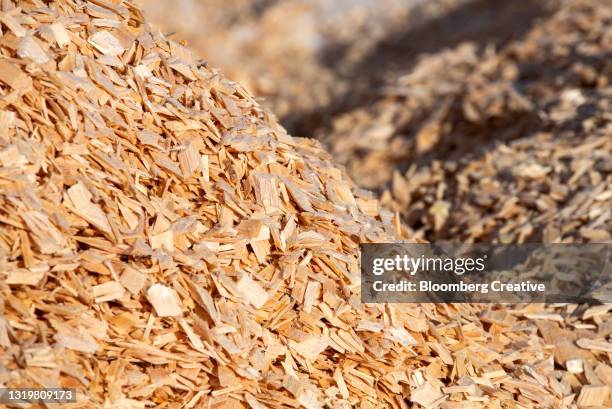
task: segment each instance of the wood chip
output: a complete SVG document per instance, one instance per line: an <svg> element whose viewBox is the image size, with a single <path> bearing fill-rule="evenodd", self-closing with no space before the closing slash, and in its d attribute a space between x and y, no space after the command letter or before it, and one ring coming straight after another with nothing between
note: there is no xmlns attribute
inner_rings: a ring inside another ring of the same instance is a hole
<svg viewBox="0 0 612 409"><path fill-rule="evenodd" d="M242 296L256 308L258 309L263 307L267 301L269 297L266 291L256 282L248 275L244 274L237 284L237 288L240 292Z"/></svg>
<svg viewBox="0 0 612 409"><path fill-rule="evenodd" d="M25 36L20 40L19 47L17 51L19 57L26 59L30 59L34 62L38 64L44 64L49 61L48 57L34 38L30 36Z"/></svg>
<svg viewBox="0 0 612 409"><path fill-rule="evenodd" d="M95 286L93 288L93 294L96 303L100 303L110 301L121 298L125 291L123 287L119 282L113 281L109 281L109 282Z"/></svg>
<svg viewBox="0 0 612 409"><path fill-rule="evenodd" d="M14 35L18 37L22 37L26 35L27 31L21 25L11 13L5 13L0 13L0 21L8 27Z"/></svg>
<svg viewBox="0 0 612 409"><path fill-rule="evenodd" d="M585 338L581 338L576 341L577 345L582 348L594 351L600 351L612 353L612 343L607 342L605 341L601 341L593 340Z"/></svg>
<svg viewBox="0 0 612 409"><path fill-rule="evenodd" d="M411 390L410 399L411 401L419 404L425 407L429 407L435 402L443 396L440 390L429 383L425 383L412 391Z"/></svg>
<svg viewBox="0 0 612 409"><path fill-rule="evenodd" d="M174 317L182 315L182 310L181 305L175 290L166 286L159 284L153 284L147 291L147 298L150 303L154 307L155 311L159 317Z"/></svg>
<svg viewBox="0 0 612 409"><path fill-rule="evenodd" d="M581 388L580 393L577 400L577 404L580 408L584 407L599 406L604 404L609 398L610 392L610 388L607 386L602 386L586 385Z"/></svg>
<svg viewBox="0 0 612 409"><path fill-rule="evenodd" d="M99 51L105 55L113 56L117 56L123 53L125 49L121 44L118 39L109 32L104 30L101 30L89 37L88 42L92 45Z"/></svg>
<svg viewBox="0 0 612 409"><path fill-rule="evenodd" d="M50 26L55 38L55 40L60 47L64 47L70 44L71 42L69 35L63 24L60 22L55 22Z"/></svg>
<svg viewBox="0 0 612 409"><path fill-rule="evenodd" d="M93 197L86 187L80 182L67 189L67 199L66 206L72 210L76 214L102 231L111 235L112 230L105 213L99 205L95 204L90 201Z"/></svg>
<svg viewBox="0 0 612 409"><path fill-rule="evenodd" d="M0 80L11 87L16 90L25 91L29 89L32 84L32 80L22 71L14 65L6 60L0 59Z"/></svg>
<svg viewBox="0 0 612 409"><path fill-rule="evenodd" d="M138 294L145 284L147 279L146 275L131 267L126 267L122 274L120 279L121 285L127 289L130 293L134 295Z"/></svg>

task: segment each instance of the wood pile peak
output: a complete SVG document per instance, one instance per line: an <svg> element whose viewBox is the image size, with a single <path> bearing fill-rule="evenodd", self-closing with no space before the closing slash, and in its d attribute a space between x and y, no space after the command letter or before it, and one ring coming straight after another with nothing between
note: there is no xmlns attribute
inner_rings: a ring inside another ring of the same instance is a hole
<svg viewBox="0 0 612 409"><path fill-rule="evenodd" d="M400 222L369 194L357 188L315 141L290 137L244 89L197 59L188 48L150 29L133 2L116 0L3 1L0 8L0 387L69 387L78 389L78 402L62 407L85 408L407 408L411 407L486 408L601 407L608 405L611 376L608 309L558 305L549 310L538 304L513 308L473 305L362 305L359 294L358 243L399 239ZM569 328L580 329L580 338L568 337Z"/></svg>

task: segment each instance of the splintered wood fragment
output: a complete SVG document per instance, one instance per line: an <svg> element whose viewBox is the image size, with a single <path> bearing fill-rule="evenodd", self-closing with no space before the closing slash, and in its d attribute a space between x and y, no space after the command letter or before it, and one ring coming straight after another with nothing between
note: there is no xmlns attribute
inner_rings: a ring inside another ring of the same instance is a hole
<svg viewBox="0 0 612 409"><path fill-rule="evenodd" d="M138 294L145 284L147 279L146 274L140 272L133 268L128 266L124 270L121 276L120 281L123 287L125 287L130 293L134 295Z"/></svg>
<svg viewBox="0 0 612 409"><path fill-rule="evenodd" d="M176 59L170 60L168 65L173 69L183 75L187 78L193 81L197 79L193 73L190 67L184 62L180 60L175 58Z"/></svg>
<svg viewBox="0 0 612 409"><path fill-rule="evenodd" d="M564 362L564 364L567 370L571 373L575 374L579 374L583 372L584 370L584 361L581 359L569 359Z"/></svg>
<svg viewBox="0 0 612 409"><path fill-rule="evenodd" d="M270 244L268 240L259 240L257 241L251 241L250 245L259 263L264 264L266 258L270 252Z"/></svg>
<svg viewBox="0 0 612 409"><path fill-rule="evenodd" d="M29 211L23 213L20 215L30 230L33 239L41 253L46 254L59 254L67 252L68 243L66 239L58 228L53 224L51 222L46 214L36 211Z"/></svg>
<svg viewBox="0 0 612 409"><path fill-rule="evenodd" d="M238 281L236 287L240 292L242 296L256 308L259 309L265 305L268 300L269 296L267 292L256 282L247 274L243 274L242 278Z"/></svg>
<svg viewBox="0 0 612 409"><path fill-rule="evenodd" d="M294 350L299 354L310 360L315 360L318 356L321 353L329 346L328 342L324 339L316 336L312 336L300 342L296 342L292 340L289 341L290 348Z"/></svg>
<svg viewBox="0 0 612 409"><path fill-rule="evenodd" d="M188 178L192 176L196 172L200 169L201 165L201 157L196 149L193 145L189 144L186 148L179 153L179 163L184 177Z"/></svg>
<svg viewBox="0 0 612 409"><path fill-rule="evenodd" d="M202 171L202 177L205 182L209 182L210 181L210 177L209 160L208 155L201 155L201 158L200 167Z"/></svg>
<svg viewBox="0 0 612 409"><path fill-rule="evenodd" d="M173 332L168 332L155 337L154 337L153 341L153 345L158 346L162 346L172 342L174 342L178 339L176 334Z"/></svg>
<svg viewBox="0 0 612 409"><path fill-rule="evenodd" d="M11 87L16 90L25 91L31 88L32 85L32 81L30 77L26 75L23 71L13 64L4 59L0 59L0 80Z"/></svg>
<svg viewBox="0 0 612 409"><path fill-rule="evenodd" d="M307 409L323 409L323 407L316 395L312 390L305 390L297 397L297 401Z"/></svg>
<svg viewBox="0 0 612 409"><path fill-rule="evenodd" d="M349 396L349 391L346 384L342 374L342 371L338 367L334 369L334 374L333 376L340 393L344 399L348 399L350 395Z"/></svg>
<svg viewBox="0 0 612 409"><path fill-rule="evenodd" d="M285 181L285 185L295 203L304 211L313 212L314 210L307 195L302 191L294 184L288 181Z"/></svg>
<svg viewBox="0 0 612 409"><path fill-rule="evenodd" d="M89 37L88 42L96 48L97 50L106 55L115 56L122 54L125 50L118 39L114 36L109 31L101 30Z"/></svg>
<svg viewBox="0 0 612 409"><path fill-rule="evenodd" d="M200 121L190 119L186 119L181 121L167 121L164 123L165 127L172 131L177 132L202 129L205 127Z"/></svg>
<svg viewBox="0 0 612 409"><path fill-rule="evenodd" d="M502 369L497 369L499 370L486 371L482 373L482 376L489 379L498 378L502 377L506 375L506 371Z"/></svg>
<svg viewBox="0 0 612 409"><path fill-rule="evenodd" d="M262 173L254 173L253 176L255 183L255 192L258 202L263 204L266 213L270 214L278 212L280 208L280 196L277 187L277 178L273 175Z"/></svg>
<svg viewBox="0 0 612 409"><path fill-rule="evenodd" d="M612 388L612 367L603 363L599 363L596 367L594 371L598 378L607 385L611 388Z"/></svg>
<svg viewBox="0 0 612 409"><path fill-rule="evenodd" d="M124 294L125 290L123 286L118 282L114 281L110 281L103 284L96 285L92 288L94 297L96 303L100 303L110 301L121 298Z"/></svg>
<svg viewBox="0 0 612 409"><path fill-rule="evenodd" d="M60 47L64 47L70 44L71 42L69 35L63 24L60 22L55 22L50 26L54 36L56 42Z"/></svg>
<svg viewBox="0 0 612 409"><path fill-rule="evenodd" d="M581 388L580 393L577 399L576 403L580 408L592 406L597 406L602 405L609 399L610 393L610 388L606 385L601 386L597 385L586 385Z"/></svg>
<svg viewBox="0 0 612 409"><path fill-rule="evenodd" d="M378 200L374 199L357 199L356 202L359 209L366 214L370 216L375 217L379 215L379 204Z"/></svg>
<svg viewBox="0 0 612 409"><path fill-rule="evenodd" d="M206 394L208 390L201 390L197 392L196 392L194 396L185 404L184 408L187 409L191 409L195 407Z"/></svg>
<svg viewBox="0 0 612 409"><path fill-rule="evenodd" d="M37 285L44 276L46 271L39 270L35 270L18 269L13 271L8 272L8 276L6 278L6 284Z"/></svg>
<svg viewBox="0 0 612 409"><path fill-rule="evenodd" d="M582 348L594 351L601 351L605 352L612 353L612 343L584 338L576 340L577 345Z"/></svg>
<svg viewBox="0 0 612 409"><path fill-rule="evenodd" d="M612 308L612 304L602 304L604 305L599 305L590 307L583 312L582 318L583 320L587 320L591 318L599 316L604 315L609 312Z"/></svg>
<svg viewBox="0 0 612 409"><path fill-rule="evenodd" d="M235 385L238 380L233 371L227 367L217 367L217 375L220 385L224 387L231 387Z"/></svg>
<svg viewBox="0 0 612 409"><path fill-rule="evenodd" d="M234 385L234 386L221 389L218 389L211 392L211 395L214 397L228 395L234 392L238 391L243 388L242 387L241 385ZM230 397L225 402L229 403L226 405L220 406L223 407L227 407L233 409L235 408L238 409L238 402L234 400Z"/></svg>
<svg viewBox="0 0 612 409"><path fill-rule="evenodd" d="M9 130L15 127L15 119L16 115L13 111L0 110L0 137L7 138Z"/></svg>
<svg viewBox="0 0 612 409"><path fill-rule="evenodd" d="M216 323L220 323L221 319L220 315L209 292L207 291L199 285L190 280L187 280L189 287L195 295L195 302L201 306L209 315L212 320Z"/></svg>
<svg viewBox="0 0 612 409"><path fill-rule="evenodd" d="M453 365L454 361L454 360L449 350L442 344L438 342L432 342L431 345L432 349L437 353L445 364L449 365ZM504 370L503 372L502 370L503 374L505 374ZM483 375L486 376L488 375Z"/></svg>
<svg viewBox="0 0 612 409"><path fill-rule="evenodd" d="M67 205L78 215L105 233L112 234L112 230L105 213L99 205L92 202L91 200L93 196L91 194L82 182L78 182L67 190L67 195L71 203Z"/></svg>
<svg viewBox="0 0 612 409"><path fill-rule="evenodd" d="M564 321L563 317L559 314L553 313L528 313L523 315L525 316L525 317L530 319L537 320L548 320L562 322Z"/></svg>
<svg viewBox="0 0 612 409"><path fill-rule="evenodd" d="M174 232L170 229L157 235L153 235L150 240L150 244L152 249L163 249L169 252L173 252L174 248Z"/></svg>
<svg viewBox="0 0 612 409"><path fill-rule="evenodd" d="M296 232L296 222L294 217L292 215L286 223L282 230L280 234L280 246L282 250L285 250L288 241Z"/></svg>
<svg viewBox="0 0 612 409"><path fill-rule="evenodd" d="M261 221L263 220L253 219L242 221L242 223L237 227L238 231L242 233L245 237L252 241L257 241L268 240L270 237L270 228Z"/></svg>
<svg viewBox="0 0 612 409"><path fill-rule="evenodd" d="M4 150L0 151L0 163L6 166L22 166L28 163L27 158L20 153L19 149L16 145L12 144L5 148Z"/></svg>
<svg viewBox="0 0 612 409"><path fill-rule="evenodd" d="M447 394L460 393L464 393L470 395L477 396L479 393L479 388L477 384L471 384L467 385L455 385L442 388L442 391Z"/></svg>
<svg viewBox="0 0 612 409"><path fill-rule="evenodd" d="M398 327L393 327L388 330L392 338L397 341L403 345L407 347L415 345L418 345L418 343L414 337L404 328Z"/></svg>
<svg viewBox="0 0 612 409"><path fill-rule="evenodd" d="M141 64L135 67L134 68L134 73L139 77L146 80L154 75L152 73L148 66Z"/></svg>
<svg viewBox="0 0 612 409"><path fill-rule="evenodd" d="M437 388L433 386L428 382L425 383L418 387L412 390L410 394L410 400L423 406L428 407L445 395Z"/></svg>
<svg viewBox="0 0 612 409"><path fill-rule="evenodd" d="M84 332L74 333L69 334L65 333L59 333L54 336L56 343L57 341L58 346L81 352L88 354L92 354L96 352L99 348L98 344L92 336L88 333Z"/></svg>
<svg viewBox="0 0 612 409"><path fill-rule="evenodd" d="M314 305L315 300L319 297L319 291L321 284L316 281L309 281L308 285L307 285L304 297L304 308L303 306L304 311L308 313L312 312L312 309Z"/></svg>
<svg viewBox="0 0 612 409"><path fill-rule="evenodd" d="M578 373L582 373L584 369L584 361L589 360L589 353L576 347L573 343L568 340L562 340L555 345L554 356L555 360L566 367L569 372L577 374Z"/></svg>
<svg viewBox="0 0 612 409"><path fill-rule="evenodd" d="M256 399L254 396L247 392L244 395L245 400L250 407L252 409L267 409L267 407L258 401Z"/></svg>
<svg viewBox="0 0 612 409"><path fill-rule="evenodd" d="M339 199L340 199L341 203L345 205L356 206L356 202L355 198L352 193L350 187L343 183L337 182L333 184L333 188Z"/></svg>
<svg viewBox="0 0 612 409"><path fill-rule="evenodd" d="M49 61L49 58L40 46L33 37L28 35L24 37L20 40L19 46L17 52L20 57L30 59L38 64L44 64Z"/></svg>
<svg viewBox="0 0 612 409"><path fill-rule="evenodd" d="M147 299L155 309L156 314L160 317L174 317L182 315L182 308L175 290L161 284L153 284L147 291Z"/></svg>
<svg viewBox="0 0 612 409"><path fill-rule="evenodd" d="M179 323L185 332L193 348L198 351L204 351L204 345L199 337L185 319L179 318Z"/></svg>
<svg viewBox="0 0 612 409"><path fill-rule="evenodd" d="M26 29L22 27L18 21L9 13L0 13L0 21L5 24L14 35L18 37L24 37L27 33Z"/></svg>

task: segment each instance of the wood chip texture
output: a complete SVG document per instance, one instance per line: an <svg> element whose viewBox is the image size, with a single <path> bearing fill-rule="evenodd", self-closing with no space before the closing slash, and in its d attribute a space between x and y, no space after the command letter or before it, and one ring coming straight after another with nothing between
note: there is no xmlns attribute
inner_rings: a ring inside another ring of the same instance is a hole
<svg viewBox="0 0 612 409"><path fill-rule="evenodd" d="M400 239L394 215L381 209L372 196L356 187L314 140L291 138L243 88L200 62L187 48L150 29L133 1L67 1L1 1L0 68L0 387L69 387L78 389L77 408L405 408L422 406L452 408L551 408L579 404L610 406L609 384L612 377L607 339L612 331L607 310L580 311L574 306L555 307L563 322L547 320L542 305L511 311L476 305L362 305L359 294L358 243ZM581 374L566 371L566 363L581 360ZM581 329L580 337L567 335L570 326ZM561 340L572 346L555 345Z"/></svg>

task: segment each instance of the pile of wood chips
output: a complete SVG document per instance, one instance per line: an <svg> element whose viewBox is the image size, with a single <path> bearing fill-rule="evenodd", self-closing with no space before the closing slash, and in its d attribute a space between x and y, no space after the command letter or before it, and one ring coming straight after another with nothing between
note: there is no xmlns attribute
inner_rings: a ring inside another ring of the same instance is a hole
<svg viewBox="0 0 612 409"><path fill-rule="evenodd" d="M363 187L384 191L382 199L384 205L401 213L413 236L427 239L490 242L534 242L583 241L608 242L612 240L612 41L612 8L609 1L597 0L559 1L555 12L541 21L522 37L508 43L498 50L470 42L421 58L416 67L379 92L385 95L374 104L357 108L338 117L331 131L320 135L337 160L346 165L351 177Z"/></svg>
<svg viewBox="0 0 612 409"><path fill-rule="evenodd" d="M188 49L149 29L132 1L109 0L3 1L0 16L0 387L77 387L78 403L61 405L67 408L373 408L509 408L610 407L612 379L611 306L541 305L516 306L458 305L363 305L359 295L358 242L398 240L399 218L381 209L376 199L355 187L315 141L289 137L243 88L196 61Z"/></svg>

